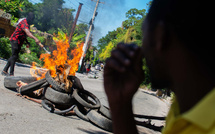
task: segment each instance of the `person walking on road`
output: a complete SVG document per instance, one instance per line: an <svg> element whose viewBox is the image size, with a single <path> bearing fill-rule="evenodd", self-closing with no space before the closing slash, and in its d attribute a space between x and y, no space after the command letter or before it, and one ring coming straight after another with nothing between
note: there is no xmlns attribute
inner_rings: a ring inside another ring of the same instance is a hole
<svg viewBox="0 0 215 134"><path fill-rule="evenodd" d="M34 18L34 14L31 12L29 12L27 18L23 18L19 20L17 25L16 29L11 36L10 39L12 50L12 55L9 59L6 65L1 73L2 75L7 76L12 76L14 75L14 71L15 63L18 58L18 55L21 49L21 47L25 40L28 45L27 48L30 45L26 38L26 35L31 38L35 40L36 44L40 46L41 47L43 47L43 45L40 45L40 41L34 36L33 35L30 31L30 26L33 22ZM8 69L10 68L10 73L8 73Z"/></svg>
<svg viewBox="0 0 215 134"><path fill-rule="evenodd" d="M86 69L87 76L88 74L89 73L91 68L91 64L89 64L91 63L87 64Z"/></svg>
<svg viewBox="0 0 215 134"><path fill-rule="evenodd" d="M104 86L107 96L112 116L113 126L113 130L115 134L138 134L135 120L133 116L132 105L132 99L144 79L144 72L142 68L144 57L150 72L152 88L159 89L169 88L176 94L167 117L165 125L162 131L163 134L215 134L215 79L214 56L214 51L212 43L214 41L213 32L214 26L213 1L209 1L205 2L193 0L153 0L150 8L142 26L143 34L143 43L141 48L133 44L125 44L121 43L117 45L116 49L112 51L110 58L106 62L104 70Z"/></svg>

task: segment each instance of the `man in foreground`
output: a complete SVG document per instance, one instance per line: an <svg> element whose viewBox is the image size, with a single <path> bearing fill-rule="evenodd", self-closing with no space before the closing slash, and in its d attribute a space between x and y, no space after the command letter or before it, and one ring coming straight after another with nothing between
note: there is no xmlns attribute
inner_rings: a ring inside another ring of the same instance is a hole
<svg viewBox="0 0 215 134"><path fill-rule="evenodd" d="M132 106L132 99L135 93L144 79L144 72L142 69L142 59L145 58L150 71L150 75L153 88L161 89L166 88L170 89L174 92L176 96L166 119L166 125L161 133L166 134L214 134L215 132L215 75L215 70L213 67L213 62L214 52L212 44L213 40L212 33L212 27L214 24L212 11L211 11L212 2L205 3L201 1L196 1L192 0L188 1L182 0L154 0L143 24L143 43L142 47L137 47L136 45L118 44L117 48L113 50L110 58L106 60L106 65L104 69L104 85L112 115L114 134L133 134L138 133L133 115Z"/></svg>
<svg viewBox="0 0 215 134"><path fill-rule="evenodd" d="M11 35L10 39L12 50L12 55L9 59L1 74L5 76L9 76L8 75L12 76L14 75L14 71L15 63L18 58L19 53L21 49L22 44L23 46L23 44L25 40L27 44L29 44L26 38L27 38L27 36L35 40L36 44L37 44L41 47L43 47L44 46L40 45L40 41L34 36L33 35L30 31L30 26L33 22L34 18L34 15L31 11L26 18L20 19L17 25L16 29L12 35ZM10 68L10 73L8 73L8 69Z"/></svg>

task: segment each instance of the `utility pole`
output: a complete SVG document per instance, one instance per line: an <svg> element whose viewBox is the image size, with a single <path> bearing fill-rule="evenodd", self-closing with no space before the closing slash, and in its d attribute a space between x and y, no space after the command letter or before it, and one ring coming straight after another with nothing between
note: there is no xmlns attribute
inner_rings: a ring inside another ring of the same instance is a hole
<svg viewBox="0 0 215 134"><path fill-rule="evenodd" d="M77 13L76 12L76 17L73 24L69 38L69 44L71 42L75 29L78 18L82 7L83 3L79 3L79 7Z"/></svg>
<svg viewBox="0 0 215 134"><path fill-rule="evenodd" d="M83 65L82 60L83 62L83 58L86 53L88 47L88 43L90 36L93 25L93 23L95 19L97 11L97 10L99 3L103 3L104 4L103 2L100 2L100 0L94 1L95 0L90 0L96 2L96 6L94 10L93 16L91 20L89 30L87 35L86 40L83 47L83 53L79 63L79 66L82 66Z"/></svg>

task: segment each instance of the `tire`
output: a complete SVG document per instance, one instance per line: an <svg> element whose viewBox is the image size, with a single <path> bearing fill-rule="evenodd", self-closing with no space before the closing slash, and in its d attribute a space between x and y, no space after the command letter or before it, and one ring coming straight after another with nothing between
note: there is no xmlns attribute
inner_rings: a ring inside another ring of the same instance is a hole
<svg viewBox="0 0 215 134"><path fill-rule="evenodd" d="M102 104L99 110L99 112L107 118L111 120L112 116L111 118L111 114L109 108L103 105Z"/></svg>
<svg viewBox="0 0 215 134"><path fill-rule="evenodd" d="M79 118L86 121L89 121L89 119L86 114L85 115L82 111L81 113L81 109L80 111L77 105L74 109L74 111ZM85 110L85 112L86 112L86 111Z"/></svg>
<svg viewBox="0 0 215 134"><path fill-rule="evenodd" d="M6 88L13 89L18 88L18 85L17 87L16 82L21 81L25 83L29 83L33 82L37 80L36 77L28 76L8 76L4 78L4 85Z"/></svg>
<svg viewBox="0 0 215 134"><path fill-rule="evenodd" d="M43 79L29 83L30 84L21 87L18 92L21 94L26 94L32 92L41 88L42 88L42 85L45 86L44 82L45 83L46 83L46 79L45 78Z"/></svg>
<svg viewBox="0 0 215 134"><path fill-rule="evenodd" d="M87 108L93 109L97 109L100 108L101 105L99 99L93 94L86 90L80 90L74 89L73 93L73 97L83 106ZM80 96L85 96L86 94L87 96L92 98L96 103L94 104L89 103Z"/></svg>
<svg viewBox="0 0 215 134"><path fill-rule="evenodd" d="M94 110L91 110L87 115L87 116L92 123L101 128L107 131L112 132L113 128L112 130L112 121L105 117L100 114Z"/></svg>
<svg viewBox="0 0 215 134"><path fill-rule="evenodd" d="M48 100L52 102L57 104L64 105L74 104L75 100L72 95L73 94L64 93L57 91L50 87L48 87L45 92L44 97Z"/></svg>
<svg viewBox="0 0 215 134"><path fill-rule="evenodd" d="M56 81L52 78L49 71L47 71L47 74L46 72L45 77L48 82L53 88L54 89L57 91L61 92L66 93L66 91L64 87L62 86Z"/></svg>
<svg viewBox="0 0 215 134"><path fill-rule="evenodd" d="M69 74L68 79L73 82L73 88L75 89L84 90L84 88L82 84L81 83L80 79L75 76L70 75Z"/></svg>
<svg viewBox="0 0 215 134"><path fill-rule="evenodd" d="M43 107L43 108L49 111L49 112L61 115L65 114L69 112L74 109L75 105L73 105L69 108L64 110L56 110L51 102L45 99L44 100L43 99L41 103Z"/></svg>

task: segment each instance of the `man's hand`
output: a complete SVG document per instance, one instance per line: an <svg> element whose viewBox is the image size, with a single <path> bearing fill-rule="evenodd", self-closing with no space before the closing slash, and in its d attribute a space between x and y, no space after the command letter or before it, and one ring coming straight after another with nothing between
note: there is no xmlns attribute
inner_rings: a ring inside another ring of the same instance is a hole
<svg viewBox="0 0 215 134"><path fill-rule="evenodd" d="M139 47L134 44L125 44L122 43L118 44L116 49L112 51L111 56L108 60L107 58L106 64L104 70L104 84L105 90L110 104L111 103L130 103L136 91L138 90L139 86L144 79L144 72L142 69L142 65L143 57L142 48Z"/></svg>
<svg viewBox="0 0 215 134"><path fill-rule="evenodd" d="M27 35L29 37L35 40L35 41L38 46L40 42L39 39L38 39L31 33L29 29L25 28L27 29L23 29L24 31Z"/></svg>
<svg viewBox="0 0 215 134"><path fill-rule="evenodd" d="M135 46L137 45L131 44L130 45L126 44L120 43L115 50L112 51L111 56L108 60L107 58L106 64L104 70L104 84L105 90L107 95L112 116L113 125L113 129L115 134L138 134L135 121L133 116L132 105L132 100L133 96L138 89L140 85L144 78L144 72L142 69L143 54L141 50L142 48Z"/></svg>
<svg viewBox="0 0 215 134"><path fill-rule="evenodd" d="M42 48L45 47L40 43L40 41L38 45Z"/></svg>
<svg viewBox="0 0 215 134"><path fill-rule="evenodd" d="M39 38L38 40L35 36L35 40L34 38L36 44L39 45L40 45L40 43Z"/></svg>

